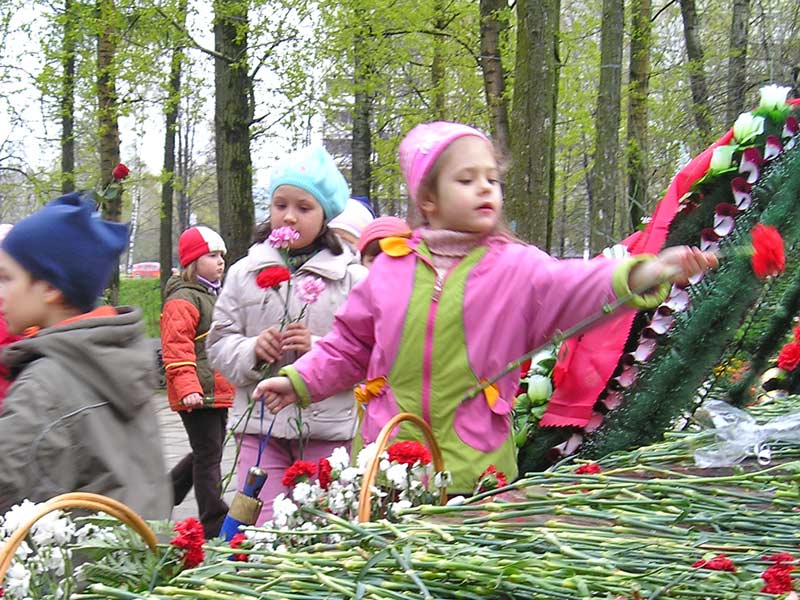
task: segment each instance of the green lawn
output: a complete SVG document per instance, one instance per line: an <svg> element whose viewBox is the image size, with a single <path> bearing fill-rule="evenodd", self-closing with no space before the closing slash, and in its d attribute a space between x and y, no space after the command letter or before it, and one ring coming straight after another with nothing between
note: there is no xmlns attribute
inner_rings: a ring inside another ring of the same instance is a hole
<svg viewBox="0 0 800 600"><path fill-rule="evenodd" d="M119 304L137 306L142 310L148 336L159 338L160 334L159 322L161 311L161 299L158 279L140 279L120 278Z"/></svg>

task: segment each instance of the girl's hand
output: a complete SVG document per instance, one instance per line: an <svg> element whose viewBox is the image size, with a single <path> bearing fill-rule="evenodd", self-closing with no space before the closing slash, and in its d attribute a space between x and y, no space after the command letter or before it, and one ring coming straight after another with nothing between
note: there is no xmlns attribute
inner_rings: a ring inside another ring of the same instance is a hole
<svg viewBox="0 0 800 600"><path fill-rule="evenodd" d="M287 326L282 338L282 351L294 351L299 354L303 354L309 351L311 347L311 336L310 332L306 326L298 322L294 322Z"/></svg>
<svg viewBox="0 0 800 600"><path fill-rule="evenodd" d="M254 350L257 360L272 364L280 358L281 354L281 334L279 330L271 327L261 332L257 338Z"/></svg>
<svg viewBox="0 0 800 600"><path fill-rule="evenodd" d="M185 396L181 399L181 404L190 410L194 408L199 408L203 406L204 399L202 395L198 393L192 393Z"/></svg>
<svg viewBox="0 0 800 600"><path fill-rule="evenodd" d="M299 399L288 377L273 377L261 381L256 387L252 398L257 401L263 399L266 407L270 412L274 414L286 407L299 401Z"/></svg>
<svg viewBox="0 0 800 600"><path fill-rule="evenodd" d="M690 277L718 266L717 256L712 252L704 252L695 247L681 246L666 248L654 260L640 263L629 274L629 288L639 294L665 281L669 281L681 285L685 285Z"/></svg>

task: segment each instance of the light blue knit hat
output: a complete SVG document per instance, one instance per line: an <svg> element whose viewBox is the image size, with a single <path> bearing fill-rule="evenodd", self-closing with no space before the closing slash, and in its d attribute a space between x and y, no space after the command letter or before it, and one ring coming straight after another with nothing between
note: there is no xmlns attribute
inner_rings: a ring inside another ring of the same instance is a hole
<svg viewBox="0 0 800 600"><path fill-rule="evenodd" d="M290 185L304 190L311 194L321 205L327 222L339 215L344 209L349 196L349 187L344 177L339 170L330 154L321 146L316 145L304 148L289 155L277 164L274 168L270 179L269 194L270 199L278 187L284 185Z"/></svg>

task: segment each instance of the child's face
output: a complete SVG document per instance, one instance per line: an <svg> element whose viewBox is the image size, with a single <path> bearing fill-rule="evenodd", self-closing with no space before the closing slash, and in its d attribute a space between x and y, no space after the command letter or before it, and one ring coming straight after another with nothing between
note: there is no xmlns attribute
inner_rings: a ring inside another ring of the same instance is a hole
<svg viewBox="0 0 800 600"><path fill-rule="evenodd" d="M42 280L34 280L28 272L20 264L4 251L0 250L0 307L4 312L9 331L13 334L21 334L28 328L34 326L41 326L47 324L54 288Z"/></svg>
<svg viewBox="0 0 800 600"><path fill-rule="evenodd" d="M321 206L311 194L303 189L288 185L281 185L273 193L270 209L270 221L273 229L284 226L291 227L299 233L300 237L292 246L296 248L303 248L309 245L317 238L324 224L324 212Z"/></svg>
<svg viewBox="0 0 800 600"><path fill-rule="evenodd" d="M434 193L421 200L420 205L432 227L466 232L486 234L494 230L501 216L502 198L498 167L491 146L477 136L466 136L456 140L441 155L439 172L436 182Z"/></svg>
<svg viewBox="0 0 800 600"><path fill-rule="evenodd" d="M222 252L212 252L203 255L197 259L196 274L212 282L221 280L224 273L225 261Z"/></svg>

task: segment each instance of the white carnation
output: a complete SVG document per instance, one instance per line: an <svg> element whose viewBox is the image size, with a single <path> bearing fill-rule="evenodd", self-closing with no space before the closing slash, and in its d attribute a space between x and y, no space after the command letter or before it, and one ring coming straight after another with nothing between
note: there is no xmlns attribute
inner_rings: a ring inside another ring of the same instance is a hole
<svg viewBox="0 0 800 600"><path fill-rule="evenodd" d="M292 494L294 501L303 505L310 505L314 503L315 497L314 491L312 485L307 482L298 482L294 487Z"/></svg>
<svg viewBox="0 0 800 600"><path fill-rule="evenodd" d="M334 449L328 460L331 466L332 470L340 471L346 468L350 465L350 457L346 447L341 446Z"/></svg>
<svg viewBox="0 0 800 600"><path fill-rule="evenodd" d="M342 483L348 483L356 480L362 473L359 469L352 467L348 467L341 471L339 478Z"/></svg>
<svg viewBox="0 0 800 600"><path fill-rule="evenodd" d="M405 464L393 464L386 471L386 477L397 489L401 489L406 486L408 477L408 466Z"/></svg>

